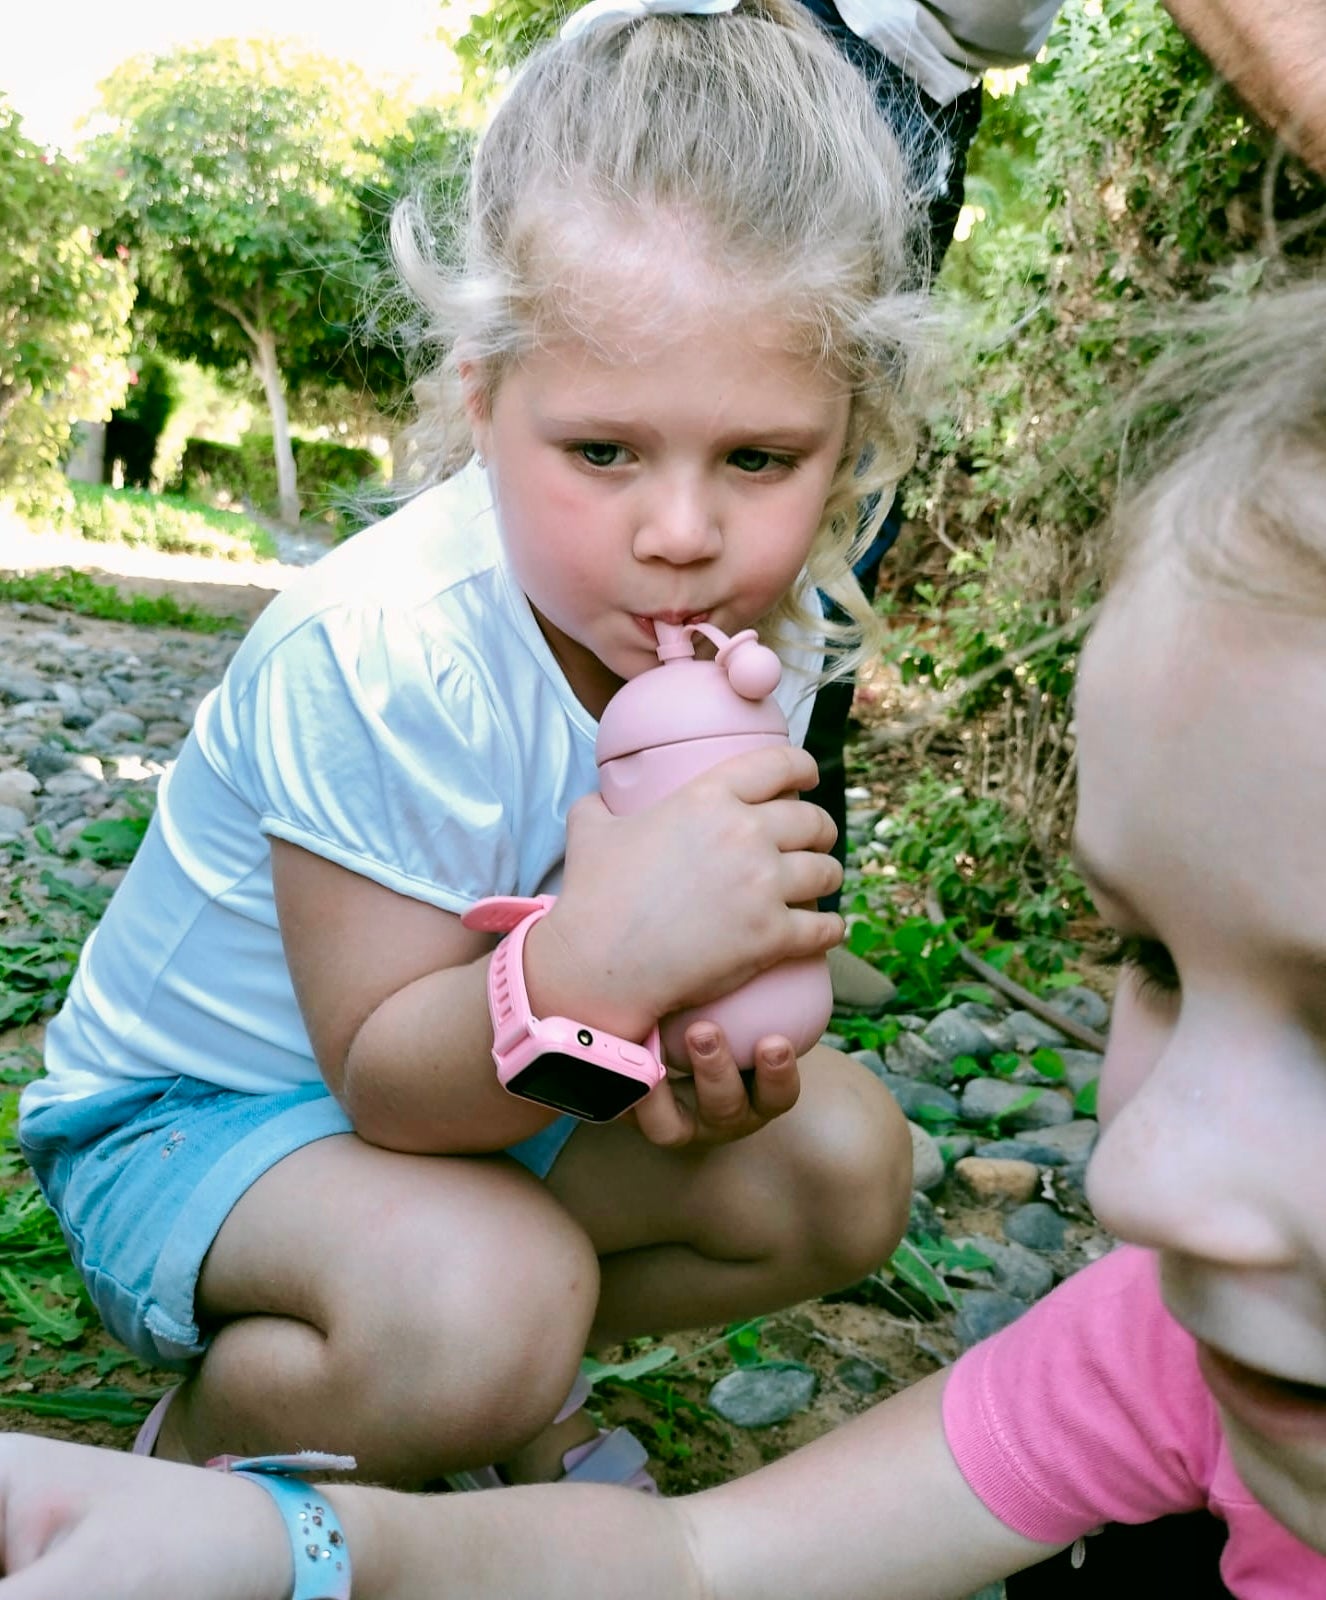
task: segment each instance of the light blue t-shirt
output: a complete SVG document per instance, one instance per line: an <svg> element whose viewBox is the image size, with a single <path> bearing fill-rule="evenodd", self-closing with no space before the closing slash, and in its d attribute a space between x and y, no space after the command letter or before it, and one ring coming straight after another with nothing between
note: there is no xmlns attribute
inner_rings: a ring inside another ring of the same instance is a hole
<svg viewBox="0 0 1326 1600"><path fill-rule="evenodd" d="M406 896L458 913L488 894L535 895L558 885L570 805L596 787L595 721L573 695L505 561L485 474L474 466L333 551L269 606L243 642L219 686L203 702L180 757L161 784L156 815L129 871L85 949L65 1006L46 1031L46 1076L24 1090L23 1112L141 1078L190 1076L245 1092L273 1091L320 1079L294 993L278 928L270 870L269 838L285 839ZM805 677L787 671L777 694L800 743L810 712Z"/></svg>

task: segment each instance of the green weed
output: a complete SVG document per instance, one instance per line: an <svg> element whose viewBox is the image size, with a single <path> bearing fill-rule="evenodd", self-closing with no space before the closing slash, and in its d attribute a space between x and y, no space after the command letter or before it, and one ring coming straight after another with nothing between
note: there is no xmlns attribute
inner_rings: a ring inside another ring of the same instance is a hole
<svg viewBox="0 0 1326 1600"><path fill-rule="evenodd" d="M71 567L21 574L0 574L0 600L42 604L99 619L151 626L169 626L200 633L221 633L241 630L244 624L236 617L210 613L191 606L181 605L169 596L124 595L113 585L101 583Z"/></svg>

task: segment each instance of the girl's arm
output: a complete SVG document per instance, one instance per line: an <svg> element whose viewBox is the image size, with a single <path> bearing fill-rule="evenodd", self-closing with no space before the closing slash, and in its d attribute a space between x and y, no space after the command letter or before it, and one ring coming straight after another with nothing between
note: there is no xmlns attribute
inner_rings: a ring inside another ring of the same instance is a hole
<svg viewBox="0 0 1326 1600"><path fill-rule="evenodd" d="M954 1600L1051 1552L1004 1529L969 1492L943 1442L939 1423L940 1373L807 1448L735 1483L682 1500L660 1500L623 1489L565 1484L431 1497L324 1484L346 1532L355 1600L436 1600L451 1593L469 1600L881 1600ZM83 1592L117 1600L289 1600L291 1556L279 1519L264 1492L240 1479L133 1457L10 1435L0 1445L0 1497L4 1571L0 1600L63 1600Z"/></svg>
<svg viewBox="0 0 1326 1600"><path fill-rule="evenodd" d="M556 908L530 932L524 974L535 1014L564 1014L628 1038L643 1039L661 1014L724 993L774 962L824 950L840 936L840 918L795 908L832 888L839 868L827 854L833 826L818 808L785 796L814 782L815 766L802 750L764 750L717 767L644 814L614 819L595 795L578 804L569 822L563 890ZM402 1151L459 1152L499 1149L546 1126L552 1114L507 1096L493 1074L486 986L488 936L467 931L453 914L403 896L288 842L272 841L276 909L295 991L322 1074L366 1139Z"/></svg>

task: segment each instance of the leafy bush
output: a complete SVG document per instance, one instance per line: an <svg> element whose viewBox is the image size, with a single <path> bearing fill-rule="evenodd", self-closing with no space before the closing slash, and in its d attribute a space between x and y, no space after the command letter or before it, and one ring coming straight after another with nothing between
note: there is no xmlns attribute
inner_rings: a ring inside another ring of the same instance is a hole
<svg viewBox="0 0 1326 1600"><path fill-rule="evenodd" d="M909 510L962 546L997 540L1002 565L1025 595L1074 598L1098 583L1097 526L1111 502L1117 466L1117 403L1142 365L1164 346L1155 315L1176 300L1246 292L1290 263L1326 253L1326 184L1283 152L1179 32L1157 0L1070 0L1024 86L988 99L986 121L973 151L966 197L977 224L950 253L945 280L972 309L969 338L952 407L936 424L924 470L908 487Z"/></svg>
<svg viewBox="0 0 1326 1600"><path fill-rule="evenodd" d="M259 524L242 515L172 497L159 496L136 490L117 490L97 485L69 483L68 498L29 515L34 527L72 533L92 541L147 546L168 552L242 560L274 557L277 551L271 535Z"/></svg>
<svg viewBox="0 0 1326 1600"><path fill-rule="evenodd" d="M216 503L243 503L270 515L277 511L277 486L271 435L253 432L246 434L239 445L228 445L208 440L190 439L186 442L178 483L186 495ZM339 531L356 523L354 508L371 482L381 477L379 461L370 451L323 440L307 440L295 436L292 441L300 492L308 515L323 520Z"/></svg>
<svg viewBox="0 0 1326 1600"><path fill-rule="evenodd" d="M23 508L39 497L61 494L59 464L69 447L75 420L103 420L123 396L128 378L128 316L134 293L127 261L114 253L100 254L97 221L106 204L67 160L43 149L22 135L18 113L0 96L0 305L0 490Z"/></svg>

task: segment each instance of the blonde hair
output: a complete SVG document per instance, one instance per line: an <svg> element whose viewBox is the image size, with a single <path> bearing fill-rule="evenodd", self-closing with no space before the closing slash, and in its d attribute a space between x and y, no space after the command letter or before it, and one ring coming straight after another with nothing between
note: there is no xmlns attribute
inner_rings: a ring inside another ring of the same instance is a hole
<svg viewBox="0 0 1326 1600"><path fill-rule="evenodd" d="M1114 567L1123 576L1141 561L1172 552L1196 579L1221 591L1296 610L1326 613L1326 280L1314 280L1192 310L1174 326L1170 351L1149 368L1129 407L1135 416L1129 469L1142 486L1122 496L1115 514Z"/></svg>
<svg viewBox="0 0 1326 1600"><path fill-rule="evenodd" d="M658 16L599 24L572 40L554 39L531 59L500 106L473 159L466 220L459 230L433 226L419 203L406 202L393 218L392 247L401 277L420 307L436 366L416 387L420 418L409 436L415 482L435 481L460 469L474 453L460 373L461 360L474 364L489 399L510 364L560 330L589 338L604 321L600 279L585 282L594 260L578 241L602 239L604 224L638 240L642 225L663 216L684 230L689 247L734 295L771 308L846 385L852 397L848 437L807 562L808 577L850 620L827 625L841 672L877 642L879 624L850 569L875 535L915 451L915 386L930 323L918 277L919 204L908 188L902 156L864 78L791 0L745 0L735 12L714 16ZM765 622L766 634L786 644L786 624L825 633L793 594Z"/></svg>

